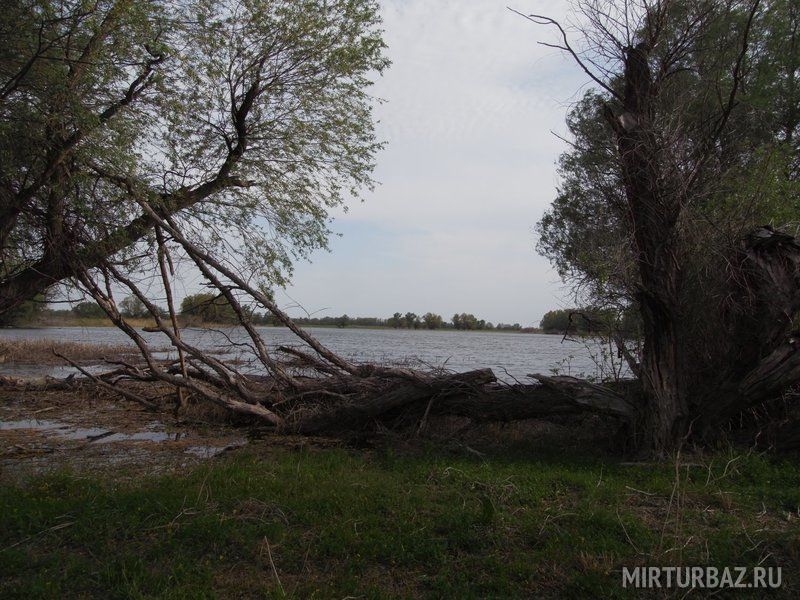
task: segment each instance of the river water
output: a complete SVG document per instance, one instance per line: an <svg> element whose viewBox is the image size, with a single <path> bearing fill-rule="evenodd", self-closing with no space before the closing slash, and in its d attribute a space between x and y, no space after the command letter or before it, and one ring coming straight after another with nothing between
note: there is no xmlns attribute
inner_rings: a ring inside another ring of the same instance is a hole
<svg viewBox="0 0 800 600"><path fill-rule="evenodd" d="M435 367L444 367L457 372L486 367L492 368L499 378L509 381L516 379L524 381L529 373L550 374L554 372L576 376L602 376L599 366L608 355L595 340L564 340L558 335L440 330L423 330L307 328L309 332L332 351L355 362L370 362L386 364L425 364ZM0 329L0 339L54 340L94 344L122 345L131 343L125 334L113 327L31 328L27 329ZM247 361L253 353L244 345L248 340L244 331L239 328L212 330L188 328L181 331L184 340L203 349ZM259 327L260 332L268 346L275 347L282 345L301 346L300 340L286 328ZM156 349L170 346L163 333L140 333ZM31 373L29 367L24 374L64 376L71 369L42 367ZM12 366L0 364L0 373L14 374Z"/></svg>

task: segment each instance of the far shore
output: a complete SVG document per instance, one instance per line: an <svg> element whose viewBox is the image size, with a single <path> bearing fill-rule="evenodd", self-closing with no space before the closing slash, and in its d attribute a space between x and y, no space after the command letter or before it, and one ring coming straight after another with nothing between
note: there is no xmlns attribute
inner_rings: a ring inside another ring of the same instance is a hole
<svg viewBox="0 0 800 600"><path fill-rule="evenodd" d="M422 328L412 329L383 326L350 325L342 327L335 325L314 324L310 325L298 323L301 328L328 329L341 329L415 331L461 331L479 333L510 333L563 335L563 331L548 331L537 328L507 329L476 329L464 330L451 328L442 328L432 329ZM44 320L33 323L5 326L0 329L24 330L30 329L67 328L105 327L112 328L116 327L111 321L101 318L74 318L66 320ZM200 323L184 323L180 325L180 329L216 329L238 327L238 323L225 323L204 322ZM156 323L152 320L144 318L129 318L125 320L137 329L156 327ZM256 323L256 327L271 328L286 328L282 325L260 324Z"/></svg>

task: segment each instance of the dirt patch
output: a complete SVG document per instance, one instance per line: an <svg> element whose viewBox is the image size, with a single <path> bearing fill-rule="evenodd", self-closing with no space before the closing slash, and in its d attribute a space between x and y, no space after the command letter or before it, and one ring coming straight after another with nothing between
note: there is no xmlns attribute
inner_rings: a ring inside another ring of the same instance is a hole
<svg viewBox="0 0 800 600"><path fill-rule="evenodd" d="M178 417L168 410L156 413L149 411L90 385L84 385L74 390L60 391L36 391L0 388L0 480L17 480L28 476L60 469L81 473L114 472L115 477L131 477L179 471L205 460L244 446L248 442L242 431L223 423Z"/></svg>

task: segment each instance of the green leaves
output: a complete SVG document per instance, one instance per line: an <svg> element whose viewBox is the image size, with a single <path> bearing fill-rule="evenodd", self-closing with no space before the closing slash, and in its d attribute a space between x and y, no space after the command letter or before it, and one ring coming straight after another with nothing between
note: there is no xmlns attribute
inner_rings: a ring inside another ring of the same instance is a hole
<svg viewBox="0 0 800 600"><path fill-rule="evenodd" d="M375 155L382 145L375 139L369 83L387 67L377 3L370 0L246 0L170 2L40 2L16 7L0 17L6 47L0 53L0 181L19 206L3 248L17 257L7 274L41 267L47 252L58 251L68 263L117 236L109 247L116 253L137 242L141 234L128 232L127 245L117 234L142 212L133 191L161 205L176 207L178 221L193 232L194 240L215 248L280 285L290 272L292 259L327 245L329 211L371 187ZM55 218L67 228L56 245L48 228Z"/></svg>
<svg viewBox="0 0 800 600"><path fill-rule="evenodd" d="M658 85L654 88L652 127L658 141L659 171L669 193L681 194L682 216L678 233L687 252L679 256L700 285L708 285L713 262L732 248L746 229L763 223L784 224L800 220L797 198L800 171L800 87L796 83L800 73L800 12L792 1L782 0L763 4L751 33L739 95L721 138L712 142L713 134L732 83L732 67L735 63L748 13L746 2L725 4L673 3L660 38L651 55L650 66ZM605 305L631 304L639 291L630 236L630 217L616 143L599 110L605 105L615 106L608 94L590 90L576 103L566 120L574 142L559 160L560 186L553 204L537 225L537 250L551 261L563 279L573 285L584 301ZM700 175L689 189L681 189L697 166ZM711 158L699 167L699 156L711 145ZM613 89L621 83L612 76L609 84Z"/></svg>

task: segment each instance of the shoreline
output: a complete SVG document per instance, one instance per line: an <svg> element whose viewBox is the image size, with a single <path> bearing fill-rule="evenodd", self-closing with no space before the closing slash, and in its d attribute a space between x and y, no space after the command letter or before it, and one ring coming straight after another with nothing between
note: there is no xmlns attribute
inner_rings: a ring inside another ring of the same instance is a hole
<svg viewBox="0 0 800 600"><path fill-rule="evenodd" d="M441 328L433 329L421 328L415 329L373 326L352 326L340 327L333 325L321 325L317 324L309 325L298 324L299 327L306 329L327 329L393 331L451 332L530 334L555 335L563 335L563 332L544 331L537 328L525 328L521 330L507 329L469 329ZM105 320L86 319L79 322L71 321L62 323L54 322L1 326L0 330L39 330L57 328L117 328L114 324ZM180 329L226 329L242 327L241 325L232 323L204 323L180 326ZM155 322L144 319L128 319L129 323L138 329L145 327L155 327ZM287 327L280 325L255 324L256 328L273 329L287 329Z"/></svg>

